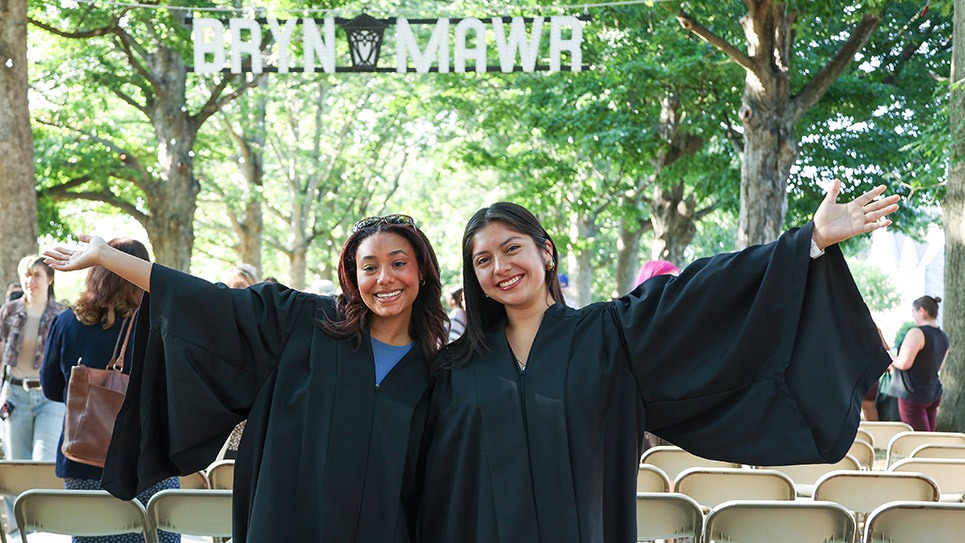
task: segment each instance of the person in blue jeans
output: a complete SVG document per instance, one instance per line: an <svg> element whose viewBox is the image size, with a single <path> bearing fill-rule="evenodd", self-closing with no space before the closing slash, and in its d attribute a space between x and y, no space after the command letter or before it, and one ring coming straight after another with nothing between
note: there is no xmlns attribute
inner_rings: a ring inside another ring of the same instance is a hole
<svg viewBox="0 0 965 543"><path fill-rule="evenodd" d="M63 404L50 401L44 396L39 378L39 372L51 322L67 307L54 299L54 272L38 254L22 258L18 265L18 272L24 296L3 304L0 310L0 359L3 369L3 383L0 392L0 417L2 421L4 452L7 459L20 460L53 461L64 418L65 408ZM6 499L7 519L13 520L12 497ZM12 522L8 522L8 528L12 528Z"/></svg>

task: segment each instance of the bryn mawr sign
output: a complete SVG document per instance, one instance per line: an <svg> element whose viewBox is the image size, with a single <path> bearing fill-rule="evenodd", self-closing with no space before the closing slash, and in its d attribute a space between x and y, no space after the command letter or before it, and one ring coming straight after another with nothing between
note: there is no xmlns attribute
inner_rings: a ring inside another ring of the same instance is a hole
<svg viewBox="0 0 965 543"><path fill-rule="evenodd" d="M440 73L538 71L582 70L582 52L583 20L575 16L415 19L398 18L378 19L364 14L352 19L329 17L322 19L231 18L226 22L210 18L193 18L194 73L334 72L436 72ZM394 50L394 65L383 65L379 62L383 44ZM336 41L337 28L345 38L345 42ZM350 64L337 64L340 57L350 60ZM394 34L394 39L384 40L386 34Z"/></svg>

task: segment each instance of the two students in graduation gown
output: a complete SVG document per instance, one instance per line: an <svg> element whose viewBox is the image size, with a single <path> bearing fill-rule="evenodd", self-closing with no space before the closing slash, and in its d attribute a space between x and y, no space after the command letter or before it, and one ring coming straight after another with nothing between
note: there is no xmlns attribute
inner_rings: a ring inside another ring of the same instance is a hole
<svg viewBox="0 0 965 543"><path fill-rule="evenodd" d="M897 196L875 200L885 189L881 186L847 204L834 203L840 186L836 182L811 223L785 234L777 242L694 262L678 276L655 277L618 300L572 309L562 303L555 267L559 257L554 242L532 214L518 205L499 202L474 214L463 238L464 285L468 318L465 335L436 358L436 381L428 415L428 446L419 531L422 542L610 542L635 540L635 484L641 441L645 429L701 456L760 465L835 461L845 454L857 429L861 398L890 362L836 243L891 223L883 217L897 209Z"/></svg>
<svg viewBox="0 0 965 543"><path fill-rule="evenodd" d="M60 248L45 252L53 268L67 271L101 264L150 292L143 302L134 341L136 363L117 425L124 428L124 439L112 441L102 486L125 500L164 477L194 472L209 465L235 425L248 418L236 463L234 489L234 541L356 541L413 542L419 484L417 472L429 396L428 362L447 339L437 259L428 241L407 216L361 220L342 250L339 272L343 293L338 299L295 291L269 282L246 289L232 289L160 266L124 258L98 238L80 237L89 244L83 252ZM377 383L372 339L391 345L413 344L409 352Z"/></svg>

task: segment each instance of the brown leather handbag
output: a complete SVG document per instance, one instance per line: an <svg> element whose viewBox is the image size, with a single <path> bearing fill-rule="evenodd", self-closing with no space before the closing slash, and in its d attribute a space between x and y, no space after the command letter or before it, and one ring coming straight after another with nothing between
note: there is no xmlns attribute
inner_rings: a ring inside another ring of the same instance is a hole
<svg viewBox="0 0 965 543"><path fill-rule="evenodd" d="M117 415L127 392L129 376L122 372L125 354L137 311L123 323L112 357L103 370L78 364L71 368L66 400L66 411L62 452L70 460L103 468Z"/></svg>

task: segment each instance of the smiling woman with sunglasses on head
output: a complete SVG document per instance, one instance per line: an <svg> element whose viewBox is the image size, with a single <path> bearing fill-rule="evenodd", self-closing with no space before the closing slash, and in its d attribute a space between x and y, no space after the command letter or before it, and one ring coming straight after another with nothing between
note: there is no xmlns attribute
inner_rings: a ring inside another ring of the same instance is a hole
<svg viewBox="0 0 965 543"><path fill-rule="evenodd" d="M429 393L428 364L447 339L438 265L431 245L409 216L393 215L360 220L342 250L338 267L342 294L335 298L295 291L271 282L234 290L120 253L94 237L81 236L88 245L84 250L58 248L45 252L53 269L70 270L102 265L151 293L143 302L135 334L135 359L128 396L117 420L129 438L111 444L102 486L124 500L165 477L197 471L209 465L235 424L247 417L247 425L236 460L234 490L234 541L375 541L388 543L413 541L420 486L417 471Z"/></svg>

